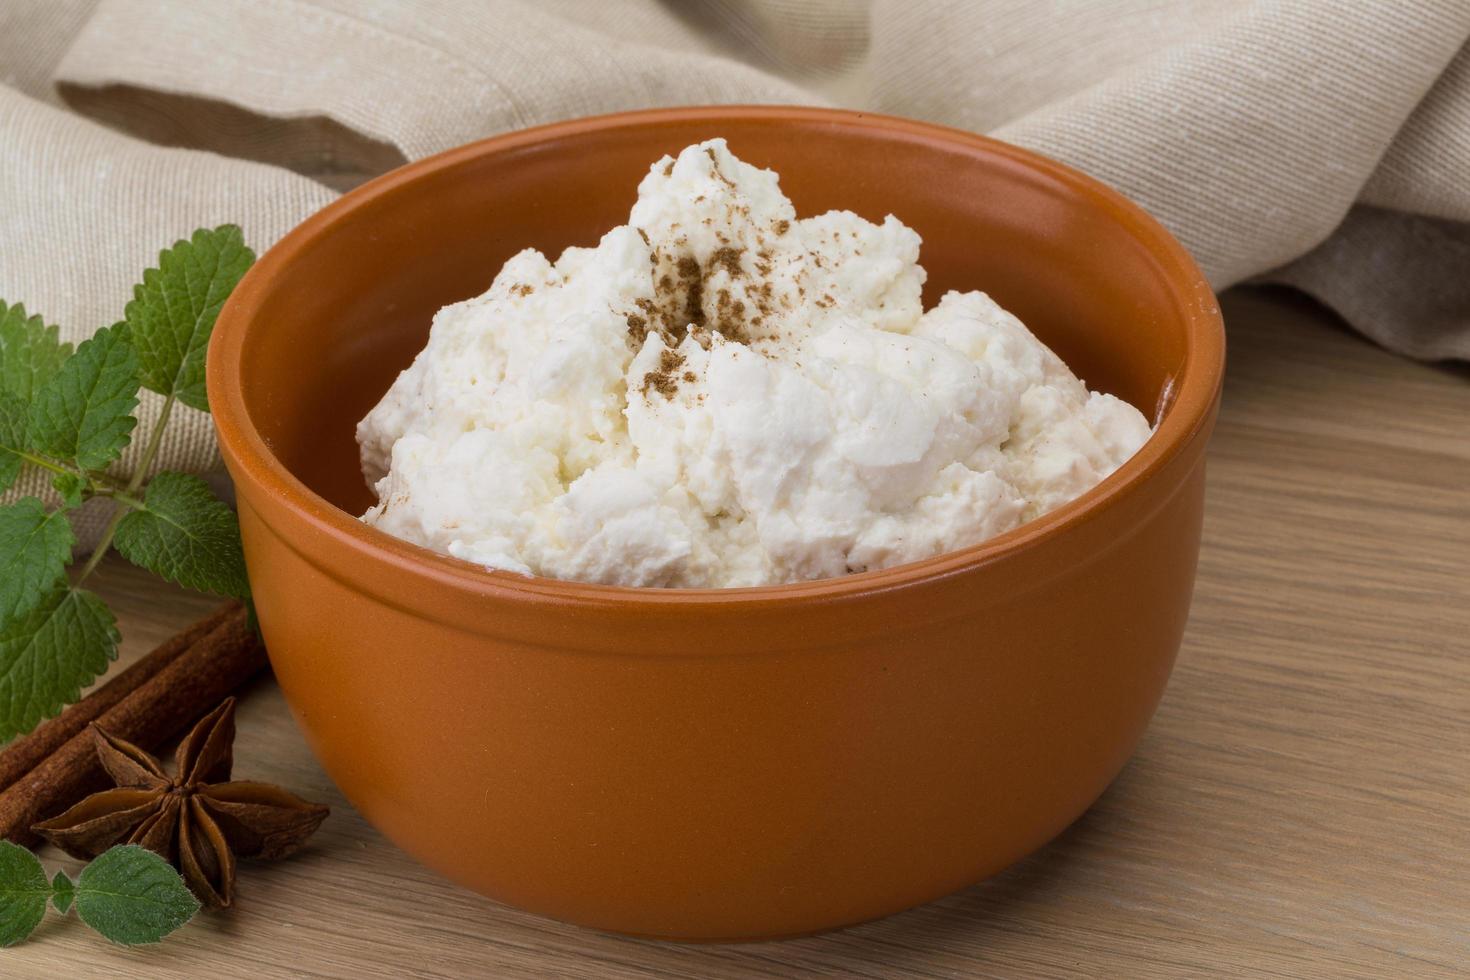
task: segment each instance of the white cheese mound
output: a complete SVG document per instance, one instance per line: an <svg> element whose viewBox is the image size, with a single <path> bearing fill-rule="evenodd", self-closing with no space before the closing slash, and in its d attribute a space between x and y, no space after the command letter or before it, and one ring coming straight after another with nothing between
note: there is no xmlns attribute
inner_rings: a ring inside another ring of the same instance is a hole
<svg viewBox="0 0 1470 980"><path fill-rule="evenodd" d="M556 578L633 586L728 587L793 582L897 565L980 542L1077 497L1108 475L1148 439L1150 426L1135 408L1109 395L1091 392L1023 324L982 292L949 293L928 313L921 308L920 236L889 215L880 226L841 210L798 221L773 172L743 164L717 138L656 162L642 182L628 224L609 231L595 248L568 248L554 264L534 249L510 258L485 294L439 311L426 347L358 427L363 469L380 501L362 519L400 538L492 568Z"/></svg>

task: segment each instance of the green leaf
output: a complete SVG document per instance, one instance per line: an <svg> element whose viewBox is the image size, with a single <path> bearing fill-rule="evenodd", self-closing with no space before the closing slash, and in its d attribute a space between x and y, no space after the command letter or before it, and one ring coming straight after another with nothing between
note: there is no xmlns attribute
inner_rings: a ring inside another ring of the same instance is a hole
<svg viewBox="0 0 1470 980"><path fill-rule="evenodd" d="M8 306L0 300L0 390L13 394L23 402L28 402L40 387L53 376L72 352L72 346L59 340L57 326L46 326L39 315L28 317L23 305Z"/></svg>
<svg viewBox="0 0 1470 980"><path fill-rule="evenodd" d="M64 871L58 871L52 880L52 901L57 911L64 915L69 911L73 901L75 889L71 880Z"/></svg>
<svg viewBox="0 0 1470 980"><path fill-rule="evenodd" d="M38 390L31 406L27 439L33 448L62 460L71 461L84 470L98 470L113 462L128 443L136 421L131 414L138 403L138 361L127 335L127 325L119 324L101 330L81 345L54 376Z"/></svg>
<svg viewBox="0 0 1470 980"><path fill-rule="evenodd" d="M8 391L0 390L0 494L14 485L22 469L23 461L19 453L25 450L25 440L27 413L26 405L19 397Z"/></svg>
<svg viewBox="0 0 1470 980"><path fill-rule="evenodd" d="M125 313L140 360L142 385L162 395L176 395L183 403L208 412L205 384L205 355L215 320L229 294L254 261L254 253L244 244L241 229L231 224L211 230L201 229L160 254L159 267L146 270Z"/></svg>
<svg viewBox="0 0 1470 980"><path fill-rule="evenodd" d="M61 511L47 513L39 499L29 497L0 508L0 629L33 609L63 576L75 539L70 524Z"/></svg>
<svg viewBox="0 0 1470 980"><path fill-rule="evenodd" d="M120 636L113 615L102 600L90 592L72 587L64 578L29 614L19 617L0 631L0 742L30 730L40 719L56 714L63 705L76 701L82 688L103 672L115 655Z"/></svg>
<svg viewBox="0 0 1470 980"><path fill-rule="evenodd" d="M113 543L126 559L173 582L190 588L243 599L249 592L237 517L232 510L215 496L203 479L184 474L165 471L149 482L144 499L146 510L131 511L119 524Z"/></svg>
<svg viewBox="0 0 1470 980"><path fill-rule="evenodd" d="M74 473L66 472L54 475L51 482L54 489L61 498L65 508L70 509L80 506L84 501L84 493L87 487L87 482Z"/></svg>
<svg viewBox="0 0 1470 980"><path fill-rule="evenodd" d="M75 901L78 917L112 942L129 946L155 943L190 920L200 908L199 902L190 892L181 876L160 856L138 845L121 845L110 848L85 867L76 881Z"/></svg>
<svg viewBox="0 0 1470 980"><path fill-rule="evenodd" d="M44 916L46 903L52 892L41 863L32 852L9 841L0 841L0 946L9 947L23 941L30 936Z"/></svg>

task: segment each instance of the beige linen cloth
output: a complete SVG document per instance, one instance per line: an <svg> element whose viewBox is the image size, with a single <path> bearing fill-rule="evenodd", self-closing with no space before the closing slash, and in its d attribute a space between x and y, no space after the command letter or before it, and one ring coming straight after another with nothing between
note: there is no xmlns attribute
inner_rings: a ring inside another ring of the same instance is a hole
<svg viewBox="0 0 1470 980"><path fill-rule="evenodd" d="M1248 278L1290 284L1317 296L1382 345L1417 358L1470 360L1470 0L435 0L0 0L0 300L22 302L76 340L117 319L138 273L167 245L199 226L236 221L259 251L348 186L400 163L490 134L574 116L659 105L744 102L833 104L928 119L995 135L1063 160L1108 182L1148 208L1188 246L1219 289ZM163 447L161 465L208 472L219 462L206 418L190 409ZM142 424L158 407L150 396Z"/></svg>

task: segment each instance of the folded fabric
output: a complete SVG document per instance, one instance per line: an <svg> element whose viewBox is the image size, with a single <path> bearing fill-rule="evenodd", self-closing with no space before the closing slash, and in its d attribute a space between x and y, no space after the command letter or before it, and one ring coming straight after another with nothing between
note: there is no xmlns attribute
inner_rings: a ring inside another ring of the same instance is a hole
<svg viewBox="0 0 1470 980"><path fill-rule="evenodd" d="M1346 3L1336 0L871 0L619 0L210 0L6 0L0 17L0 299L23 302L77 340L116 319L133 279L163 247L201 225L236 221L260 250L341 190L410 159L498 132L575 116L657 105L743 102L836 104L922 118L993 134L1076 165L1138 200L1182 239L1219 289L1246 280L1287 283L1318 297L1384 346L1425 359L1470 359L1470 7L1464 0ZM218 464L205 419L190 418L162 453L162 465L206 471Z"/></svg>

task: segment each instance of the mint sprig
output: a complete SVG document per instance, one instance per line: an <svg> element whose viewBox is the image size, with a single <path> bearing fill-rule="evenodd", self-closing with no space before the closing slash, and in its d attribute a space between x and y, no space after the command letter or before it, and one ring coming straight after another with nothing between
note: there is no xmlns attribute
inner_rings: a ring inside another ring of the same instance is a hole
<svg viewBox="0 0 1470 980"><path fill-rule="evenodd" d="M0 390L14 392L21 400L29 400L35 391L52 377L72 352L72 344L60 342L56 325L47 326L39 315L28 316L23 305L8 306L0 300Z"/></svg>
<svg viewBox="0 0 1470 980"><path fill-rule="evenodd" d="M12 487L27 466L47 472L60 503L50 508L34 496L0 507L0 742L26 731L75 698L114 659L119 638L114 618L100 598L80 587L113 545L129 561L183 586L247 600L249 593L236 515L199 478L168 472L146 481L177 402L207 411L203 362L218 311L254 259L238 227L199 230L160 254L159 267L145 271L121 322L101 330L73 351L41 317L0 301L0 494ZM68 513L95 497L107 499L114 510L92 555L73 576L65 569L75 540ZM109 471L133 437L140 386L165 397L132 475L123 479Z"/></svg>
<svg viewBox="0 0 1470 980"><path fill-rule="evenodd" d="M53 894L53 889L39 860L28 850L5 840L0 843L0 946L12 946L28 937L39 924L45 913L46 904Z"/></svg>
<svg viewBox="0 0 1470 980"><path fill-rule="evenodd" d="M63 575L74 543L74 533L64 514L59 511L48 512L37 498L25 498L13 505L0 509L0 622L8 621L18 614L31 610Z"/></svg>
<svg viewBox="0 0 1470 980"><path fill-rule="evenodd" d="M0 716L13 731L28 731L43 719L51 717L80 696L81 688L107 669L109 662L115 657L120 637L114 616L102 599L90 591L72 586L63 575L35 607L0 630L0 664L5 665L0 675Z"/></svg>
<svg viewBox="0 0 1470 980"><path fill-rule="evenodd" d="M233 511L198 477L170 472L159 474L148 486L144 498L145 509L130 511L119 524L114 541L117 550L132 563L149 570L170 581L192 589L244 599L248 590L237 520Z"/></svg>
<svg viewBox="0 0 1470 980"><path fill-rule="evenodd" d="M62 871L57 871L51 882L52 890L51 899L56 910L64 915L69 911L75 897L75 886L69 877Z"/></svg>
<svg viewBox="0 0 1470 980"><path fill-rule="evenodd" d="M212 326L228 295L253 262L254 254L244 243L240 228L228 225L211 231L197 230L189 242L181 242L161 255L159 268L146 270L125 313L140 363L143 384L151 390L176 398L189 406L208 411L205 389L205 355Z"/></svg>
<svg viewBox="0 0 1470 980"><path fill-rule="evenodd" d="M0 493L7 491L18 479L24 462L21 452L26 441L27 407L23 401L9 390L0 387ZM5 355L0 350L0 359Z"/></svg>
<svg viewBox="0 0 1470 980"><path fill-rule="evenodd" d="M0 841L0 946L10 947L28 939L43 918L48 901L64 916L74 907L80 919L112 942L127 946L157 943L190 920L201 908L180 875L160 856L138 845L117 845L104 852L86 866L74 882L60 870L49 882L41 862L32 852L9 841Z"/></svg>
<svg viewBox="0 0 1470 980"><path fill-rule="evenodd" d="M75 468L78 475L104 468L115 460L129 443L136 421L132 413L138 403L138 359L129 341L126 324L100 330L61 365L55 375L35 392L29 415L25 440L29 449Z"/></svg>

